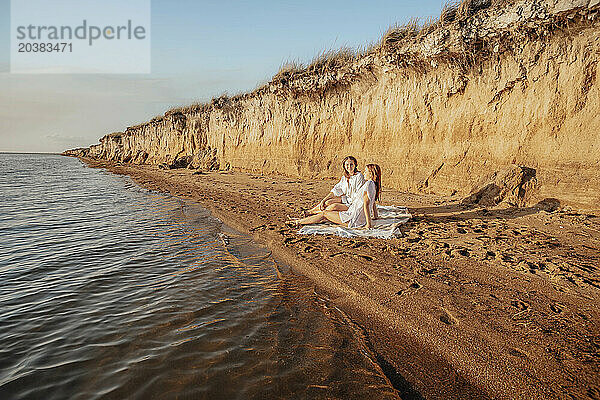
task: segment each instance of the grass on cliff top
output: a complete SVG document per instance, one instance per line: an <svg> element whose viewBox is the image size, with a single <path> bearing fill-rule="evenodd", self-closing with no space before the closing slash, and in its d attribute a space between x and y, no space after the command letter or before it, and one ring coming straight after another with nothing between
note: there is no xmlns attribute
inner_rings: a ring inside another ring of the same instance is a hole
<svg viewBox="0 0 600 400"><path fill-rule="evenodd" d="M272 85L284 86L297 77L330 74L336 73L351 65L360 58L374 54L381 53L394 54L395 49L417 42L438 29L463 21L472 17L480 11L487 9L498 9L515 3L519 0L460 0L458 1L449 1L444 5L438 18L431 17L424 20L413 18L404 24L391 26L382 36L380 40L356 49L345 47L340 49L323 51L306 64L299 61L290 61L284 62L277 73L272 77L270 81L258 87L253 91L230 96L224 94L205 103L198 103L186 106L169 109L163 116L168 116L181 113L198 113L212 108L219 109L234 109L236 101L268 89ZM415 66L424 61L416 59L412 60L407 59L407 64ZM159 122L165 117L159 116L152 119L151 122ZM469 55L476 58L477 54ZM471 50L476 54L476 49Z"/></svg>
<svg viewBox="0 0 600 400"><path fill-rule="evenodd" d="M425 37L436 29L450 24L456 21L463 20L471 17L481 10L489 8L500 8L514 3L518 0L463 0L459 1L449 1L445 3L438 18L430 17L423 20L419 18L412 18L407 23L394 25L388 28L384 33L379 41L356 49L346 47L335 50L326 50L319 54L308 65L297 61L285 62L273 78L275 80L286 75L297 73L306 73L336 70L365 55L376 52L381 49L387 49Z"/></svg>

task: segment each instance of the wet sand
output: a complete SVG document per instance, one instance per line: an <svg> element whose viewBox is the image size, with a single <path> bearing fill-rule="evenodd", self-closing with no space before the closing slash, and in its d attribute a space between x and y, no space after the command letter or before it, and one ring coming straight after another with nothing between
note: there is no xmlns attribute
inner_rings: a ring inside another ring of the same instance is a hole
<svg viewBox="0 0 600 400"><path fill-rule="evenodd" d="M287 215L299 216L299 210L313 205L329 191L338 178L311 181L279 176L264 176L239 172L197 172L185 169L162 170L155 166L127 165L84 159L88 166L106 168L113 173L129 175L143 187L198 201L230 226L266 244L273 252L274 257L315 282L321 291L363 329L382 367L402 398L491 398L524 399L600 398L600 218L598 214L562 209L550 212L540 208L467 208L456 198L404 193L384 189L382 203L408 206L414 218L404 226L404 236L393 240L340 238L333 236L305 236L284 225Z"/></svg>

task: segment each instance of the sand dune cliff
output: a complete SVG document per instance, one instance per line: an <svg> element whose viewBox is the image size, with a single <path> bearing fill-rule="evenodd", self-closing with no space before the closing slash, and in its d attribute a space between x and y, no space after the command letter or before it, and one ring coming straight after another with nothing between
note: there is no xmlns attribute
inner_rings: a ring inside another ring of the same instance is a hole
<svg viewBox="0 0 600 400"><path fill-rule="evenodd" d="M599 0L542 0L498 3L483 0L462 2L460 7L445 10L438 22L424 28L409 26L391 29L377 46L358 54L331 54L320 58L307 67L283 69L268 83L249 93L215 99L211 102L168 111L163 116L103 137L98 145L68 151L64 154L135 163L160 164L170 168L237 169L294 176L327 177L339 175L341 158L354 153L361 163L376 162L383 166L385 185L400 190L470 197L467 201L505 202L522 207L550 197L583 209L595 209L600 202L600 101L598 61L600 55Z"/></svg>

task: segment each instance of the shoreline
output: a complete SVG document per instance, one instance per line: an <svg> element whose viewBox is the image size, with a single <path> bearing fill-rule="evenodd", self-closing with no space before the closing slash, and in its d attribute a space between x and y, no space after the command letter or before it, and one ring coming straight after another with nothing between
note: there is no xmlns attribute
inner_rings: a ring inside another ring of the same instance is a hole
<svg viewBox="0 0 600 400"><path fill-rule="evenodd" d="M205 172L198 174L188 169L161 170L157 166L124 164L80 158L88 167L105 168L113 173L128 175L144 187L197 201L229 226L268 246L275 258L308 278L363 330L382 367L400 394L408 398L562 398L569 395L592 396L600 394L600 316L598 304L600 277L596 267L600 260L600 231L594 228L600 220L596 215L562 210L551 212L531 207L519 209L479 209L460 206L455 198L383 191L383 204L407 205L415 217L404 226L404 238L390 240L298 235L284 224L286 216L316 202L328 192L334 181L303 181L296 178L256 175L240 172Z"/></svg>

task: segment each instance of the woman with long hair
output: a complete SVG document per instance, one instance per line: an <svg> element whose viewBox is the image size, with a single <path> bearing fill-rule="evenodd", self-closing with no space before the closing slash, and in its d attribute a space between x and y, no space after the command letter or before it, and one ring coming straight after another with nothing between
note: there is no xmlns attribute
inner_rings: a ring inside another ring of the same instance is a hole
<svg viewBox="0 0 600 400"><path fill-rule="evenodd" d="M337 224L345 225L349 228L365 227L370 229L373 225L372 221L378 218L376 203L380 199L381 185L381 168L375 164L367 164L364 171L364 176L367 180L354 194L352 202L347 210L340 211L332 210L323 210L314 215L299 219L288 221L288 224L294 226L320 223L328 220Z"/></svg>
<svg viewBox="0 0 600 400"><path fill-rule="evenodd" d="M344 174L339 181L326 196L317 205L310 209L305 211L305 215L317 214L322 211L346 211L351 204L354 193L364 184L365 180L363 174L358 170L356 157L350 156L346 156L342 162Z"/></svg>

